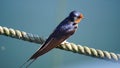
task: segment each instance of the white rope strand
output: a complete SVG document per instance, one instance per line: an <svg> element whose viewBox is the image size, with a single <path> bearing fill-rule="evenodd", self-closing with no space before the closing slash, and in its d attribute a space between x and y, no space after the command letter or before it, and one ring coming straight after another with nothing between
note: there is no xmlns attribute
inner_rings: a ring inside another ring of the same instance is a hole
<svg viewBox="0 0 120 68"><path fill-rule="evenodd" d="M112 60L119 61L120 59L120 54L116 54L112 52L104 51L98 49L90 48L86 46L76 45L76 44L65 41L66 42L60 43L62 44L56 47L57 48L64 50L69 51L76 53L85 55L94 57L99 58L105 59L106 57L108 60ZM37 35L32 35L34 34L27 33L23 31L15 30L11 28L4 27L0 26L0 35L3 35L14 38L19 39L26 41L32 42L40 44L42 44L46 41L45 40Z"/></svg>

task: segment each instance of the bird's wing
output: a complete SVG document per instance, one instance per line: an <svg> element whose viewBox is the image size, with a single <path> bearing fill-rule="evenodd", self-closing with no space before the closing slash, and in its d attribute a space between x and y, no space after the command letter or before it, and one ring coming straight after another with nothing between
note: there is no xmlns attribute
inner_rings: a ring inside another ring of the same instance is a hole
<svg viewBox="0 0 120 68"><path fill-rule="evenodd" d="M30 59L35 59L40 56L44 54L54 48L58 46L56 45L59 45L65 40L72 35L75 31L75 30L68 31L62 30L64 31L56 30L49 36L49 37L46 41L41 48L39 48L35 54L34 53Z"/></svg>
<svg viewBox="0 0 120 68"><path fill-rule="evenodd" d="M36 53L34 54L33 55L30 59L35 59L40 56L44 54L54 48L58 46L56 45L60 45L60 43L61 43L69 37L70 36L64 36L60 38L59 39L55 38L48 39L50 40L42 46L42 47L38 49Z"/></svg>
<svg viewBox="0 0 120 68"><path fill-rule="evenodd" d="M38 49L36 53L35 53L29 58L27 62L24 63L21 67L27 63L31 60L32 60L26 67L30 66L31 64L32 63L40 56L46 53L52 49L58 46L59 45L65 40L72 35L75 31L75 30L66 31L66 29L64 29L60 30L62 29L57 30L57 29L54 31L53 32L45 42L42 47Z"/></svg>
<svg viewBox="0 0 120 68"><path fill-rule="evenodd" d="M35 59L40 56L44 54L54 48L61 44L62 42L72 35L75 31L76 30L72 30L67 32L66 33L61 31L62 32L56 31L58 32L53 32L46 41L41 48L38 49L36 53L32 55L30 59ZM56 35L58 37L53 37L53 34L55 36ZM61 32L62 35L60 35Z"/></svg>
<svg viewBox="0 0 120 68"><path fill-rule="evenodd" d="M48 42L44 44L43 45L43 46L37 50L37 52L32 55L31 58L30 58L22 65L19 67L21 68L27 63L30 61L30 63L28 64L27 64L26 68L30 66L38 57L44 54L54 48L58 46L56 45L60 45L60 43L61 43L69 37L70 36L64 36L58 39L54 38L50 38ZM31 61L29 60L33 60Z"/></svg>

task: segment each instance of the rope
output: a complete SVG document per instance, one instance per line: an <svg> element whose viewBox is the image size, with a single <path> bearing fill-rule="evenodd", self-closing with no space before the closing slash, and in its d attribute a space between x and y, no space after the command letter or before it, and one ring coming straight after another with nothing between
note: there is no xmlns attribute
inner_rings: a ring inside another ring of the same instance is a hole
<svg viewBox="0 0 120 68"><path fill-rule="evenodd" d="M64 50L69 51L76 53L85 55L94 57L98 58L111 60L118 61L120 60L120 54L116 54L112 52L104 51L97 49L86 47L88 46L76 45L76 44L65 41L62 43L60 43L62 44L56 47L57 48ZM39 44L43 44L45 41L45 40L37 35L32 35L34 34L27 33L23 31L15 30L11 28L4 27L0 26L0 35L4 35L10 37L22 40L32 42Z"/></svg>

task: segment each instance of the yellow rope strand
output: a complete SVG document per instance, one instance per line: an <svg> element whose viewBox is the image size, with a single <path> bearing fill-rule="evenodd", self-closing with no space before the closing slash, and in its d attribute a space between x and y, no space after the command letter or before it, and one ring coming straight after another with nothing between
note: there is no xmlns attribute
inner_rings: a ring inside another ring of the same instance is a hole
<svg viewBox="0 0 120 68"><path fill-rule="evenodd" d="M56 47L57 48L64 50L69 51L76 53L85 55L94 57L99 58L105 59L106 57L108 60L112 60L119 61L120 59L120 54L116 54L112 52L104 51L98 49L90 48L86 46L76 45L76 44L65 41L66 42L60 43L62 44ZM45 40L37 35L32 35L34 34L27 33L23 31L15 30L11 28L4 27L0 26L0 35L3 35L18 39L20 39L26 41L32 42L40 44L43 44Z"/></svg>

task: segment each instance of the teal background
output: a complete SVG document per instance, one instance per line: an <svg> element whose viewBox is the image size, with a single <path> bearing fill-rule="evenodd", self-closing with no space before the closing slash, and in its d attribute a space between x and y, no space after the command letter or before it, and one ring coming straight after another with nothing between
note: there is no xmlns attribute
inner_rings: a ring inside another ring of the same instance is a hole
<svg viewBox="0 0 120 68"><path fill-rule="evenodd" d="M54 28L66 17L67 17L70 12L74 10L80 11L84 15L85 19L80 22L78 31L70 38L67 41L72 42L94 48L104 50L110 51L111 52L120 53L120 0L0 0L0 26L4 26L25 31L29 33L37 34L42 37L47 38ZM53 49L53 50L46 54L38 58L29 68L119 68L120 64L108 61L95 58L90 58L92 57L77 54L57 49ZM28 42L15 39L0 35L0 68L17 68L22 64L39 48L39 44L30 43Z"/></svg>

